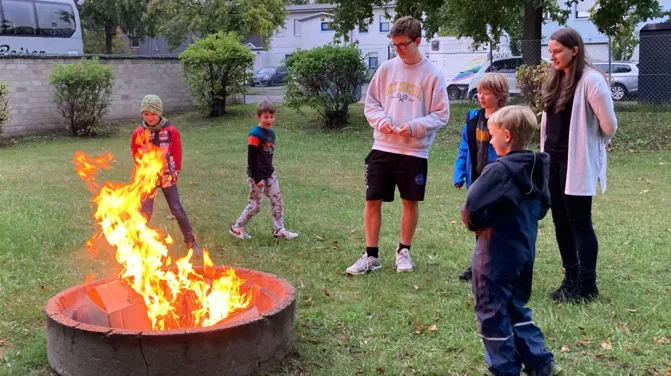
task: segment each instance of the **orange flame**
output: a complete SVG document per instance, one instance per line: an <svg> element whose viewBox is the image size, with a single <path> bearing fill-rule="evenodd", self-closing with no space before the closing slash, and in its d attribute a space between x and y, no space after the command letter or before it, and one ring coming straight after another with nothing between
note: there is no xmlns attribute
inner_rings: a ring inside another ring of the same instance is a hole
<svg viewBox="0 0 671 376"><path fill-rule="evenodd" d="M163 238L161 233L147 226L147 220L140 212L142 198L155 193L157 181L162 172L164 157L160 148L153 148L137 159L131 182L127 184L105 183L93 200L98 205L94 217L108 243L116 248L116 259L124 268L119 277L127 282L144 300L152 327L157 330L211 326L224 319L233 313L247 308L251 301L251 292L241 293L240 289L244 281L237 276L231 267L220 272L216 270L207 250L203 250L204 264L204 275L198 274L191 263L192 250L184 257L174 261L168 256L167 244L172 242L169 236ZM111 168L112 154L92 158L81 152L77 152L74 161L77 173L87 184L92 191L99 186L93 176L98 170Z"/></svg>

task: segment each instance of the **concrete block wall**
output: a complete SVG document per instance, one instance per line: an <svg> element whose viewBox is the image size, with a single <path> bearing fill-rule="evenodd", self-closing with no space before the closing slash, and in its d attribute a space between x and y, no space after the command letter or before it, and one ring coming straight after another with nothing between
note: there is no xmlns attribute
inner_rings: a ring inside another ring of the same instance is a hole
<svg viewBox="0 0 671 376"><path fill-rule="evenodd" d="M156 94L162 98L165 113L181 112L194 109L196 103L188 91L188 87L184 81L179 60L175 58L109 57L100 59L101 64L107 64L113 66L115 78L112 101L106 120L113 121L136 119L140 122L140 105L142 97L147 94ZM49 83L49 74L55 65L79 62L78 57L25 57L21 58L3 57L0 61L0 81L7 83L9 91L10 121L4 128L4 136L16 136L32 134L53 130L67 129L65 119L59 114L53 101L52 89Z"/></svg>

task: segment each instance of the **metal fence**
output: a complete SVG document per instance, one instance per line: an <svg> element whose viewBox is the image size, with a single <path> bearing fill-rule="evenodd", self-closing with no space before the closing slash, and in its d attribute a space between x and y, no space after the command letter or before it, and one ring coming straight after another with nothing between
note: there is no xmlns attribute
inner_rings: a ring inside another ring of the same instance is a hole
<svg viewBox="0 0 671 376"><path fill-rule="evenodd" d="M612 99L620 106L628 104L655 105L655 108L665 107L671 111L671 34L667 35L645 35L628 45L607 39L585 41L585 51L587 60L593 67L602 72L610 84ZM525 63L524 52L534 55L531 61L549 61L547 41L536 40L513 43L503 43L497 46L484 45L477 49L466 48L462 45L433 46L426 56L443 72L448 85L448 93L452 101L476 100L477 83L486 72L496 72L506 75L509 80L511 97L519 94L515 73Z"/></svg>

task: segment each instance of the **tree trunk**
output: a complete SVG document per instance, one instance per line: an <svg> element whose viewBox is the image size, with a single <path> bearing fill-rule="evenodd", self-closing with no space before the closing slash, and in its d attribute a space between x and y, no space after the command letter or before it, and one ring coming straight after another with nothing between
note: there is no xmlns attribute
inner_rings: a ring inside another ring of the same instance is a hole
<svg viewBox="0 0 671 376"><path fill-rule="evenodd" d="M523 64L528 65L538 65L541 61L541 43L542 35L543 13L543 8L536 8L534 0L525 0L524 16L523 37L522 46Z"/></svg>
<svg viewBox="0 0 671 376"><path fill-rule="evenodd" d="M113 54L112 53L112 42L114 34L113 34L112 30L112 26L108 25L105 25L105 53L109 55Z"/></svg>
<svg viewBox="0 0 671 376"><path fill-rule="evenodd" d="M226 98L222 99L218 98L213 100L210 116L213 117L218 117L224 115L226 111Z"/></svg>

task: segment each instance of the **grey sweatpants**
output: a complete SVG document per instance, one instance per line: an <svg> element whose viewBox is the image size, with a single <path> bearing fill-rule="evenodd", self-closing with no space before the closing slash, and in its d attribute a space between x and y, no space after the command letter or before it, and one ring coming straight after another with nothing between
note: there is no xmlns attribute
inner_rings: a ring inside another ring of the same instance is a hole
<svg viewBox="0 0 671 376"><path fill-rule="evenodd" d="M261 202L264 194L268 197L271 207L271 212L274 224L274 230L277 231L284 228L283 221L283 203L278 181L275 173L273 172L272 176L264 180L265 185L259 189L252 178L248 178L248 182L250 186L250 193L247 205L238 219L234 226L237 228L245 227L250 220L261 210Z"/></svg>

